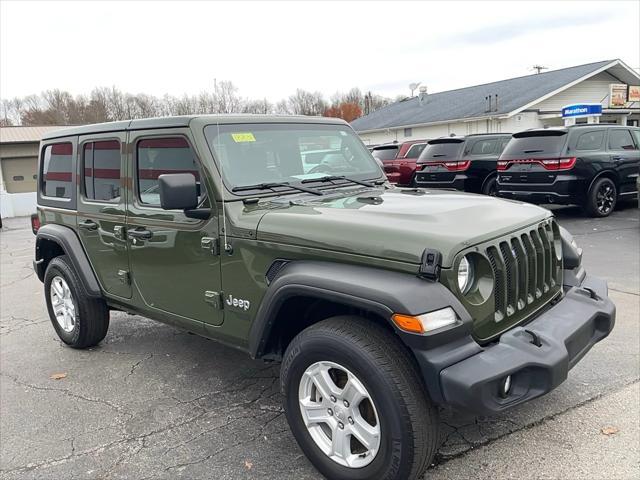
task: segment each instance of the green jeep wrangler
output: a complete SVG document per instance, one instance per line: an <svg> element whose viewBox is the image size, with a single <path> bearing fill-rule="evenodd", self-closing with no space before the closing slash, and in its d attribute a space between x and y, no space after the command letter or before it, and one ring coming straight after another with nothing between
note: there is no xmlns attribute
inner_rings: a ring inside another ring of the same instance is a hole
<svg viewBox="0 0 640 480"><path fill-rule="evenodd" d="M419 477L430 464L439 445L438 406L446 405L480 414L499 412L547 393L565 380L570 369L614 327L615 311L604 281L588 276L581 265L582 252L549 211L530 204L470 194L393 187L385 181L385 174L349 126L339 119L240 115L236 116L191 116L135 120L73 128L48 134L40 146L37 236L34 267L43 285L53 327L64 344L80 349L98 344L107 334L110 310L121 310L153 318L246 351L253 358L281 361L281 382L288 422L302 450L322 474L333 479L402 479Z"/></svg>

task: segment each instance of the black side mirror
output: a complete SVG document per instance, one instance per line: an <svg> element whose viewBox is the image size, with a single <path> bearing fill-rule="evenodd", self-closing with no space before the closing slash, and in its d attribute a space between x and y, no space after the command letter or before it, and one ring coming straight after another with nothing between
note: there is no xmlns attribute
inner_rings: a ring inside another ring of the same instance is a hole
<svg viewBox="0 0 640 480"><path fill-rule="evenodd" d="M197 208L198 204L198 189L195 177L189 173L177 173L173 174L163 174L158 177L160 201L161 207L166 210L189 210Z"/></svg>

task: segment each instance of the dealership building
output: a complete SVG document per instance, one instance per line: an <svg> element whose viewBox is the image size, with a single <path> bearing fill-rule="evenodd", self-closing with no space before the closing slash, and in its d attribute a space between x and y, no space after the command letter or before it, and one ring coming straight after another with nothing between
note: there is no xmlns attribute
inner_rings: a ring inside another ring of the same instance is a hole
<svg viewBox="0 0 640 480"><path fill-rule="evenodd" d="M609 123L638 126L640 122L640 75L620 60L608 60L453 90L430 94L422 92L417 96L396 102L353 121L352 126L367 145L446 136L457 136L480 133L507 132L513 133L532 128L559 126L577 123Z"/></svg>
<svg viewBox="0 0 640 480"><path fill-rule="evenodd" d="M36 206L37 165L39 142L45 133L62 128L58 126L49 126L27 127L0 127L0 214L3 218L29 215L35 212Z"/></svg>

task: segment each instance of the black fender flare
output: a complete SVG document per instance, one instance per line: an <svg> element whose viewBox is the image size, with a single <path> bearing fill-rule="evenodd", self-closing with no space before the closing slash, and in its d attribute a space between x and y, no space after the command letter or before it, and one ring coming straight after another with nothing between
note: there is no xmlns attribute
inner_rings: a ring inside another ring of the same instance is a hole
<svg viewBox="0 0 640 480"><path fill-rule="evenodd" d="M466 310L455 296L443 284L417 277L418 268L416 264L416 275L370 267L329 262L300 260L289 262L283 267L267 289L250 329L249 340L249 353L254 358L260 358L263 354L279 312L285 301L295 296L306 296L335 302L372 312L389 321L395 330L399 331L391 319L392 314L399 313L410 315L417 315L451 306L463 322L469 326L471 318ZM404 337L416 335L404 333L401 337L408 343Z"/></svg>
<svg viewBox="0 0 640 480"><path fill-rule="evenodd" d="M82 282L86 292L89 297L98 298L103 296L96 276L89 261L86 253L77 235L70 227L54 224L48 224L39 228L36 238L36 249L34 266L39 279L43 282L45 271L41 246L43 241L51 241L59 245L71 261Z"/></svg>

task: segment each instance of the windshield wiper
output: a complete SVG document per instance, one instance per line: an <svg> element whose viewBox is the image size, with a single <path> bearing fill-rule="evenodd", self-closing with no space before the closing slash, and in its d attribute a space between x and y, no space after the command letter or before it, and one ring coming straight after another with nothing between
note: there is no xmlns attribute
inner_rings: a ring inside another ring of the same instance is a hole
<svg viewBox="0 0 640 480"><path fill-rule="evenodd" d="M321 191L291 184L287 182L270 182L266 183L260 183L249 185L237 186L232 188L232 192L237 192L253 190L260 190L273 189L277 187L285 187L295 189L303 192L310 193L316 195L324 195Z"/></svg>
<svg viewBox="0 0 640 480"><path fill-rule="evenodd" d="M303 179L301 183L327 182L337 180L345 180L357 184L369 187L373 187L376 186L372 183L350 178L340 175L327 175L327 176L316 178Z"/></svg>

